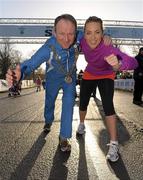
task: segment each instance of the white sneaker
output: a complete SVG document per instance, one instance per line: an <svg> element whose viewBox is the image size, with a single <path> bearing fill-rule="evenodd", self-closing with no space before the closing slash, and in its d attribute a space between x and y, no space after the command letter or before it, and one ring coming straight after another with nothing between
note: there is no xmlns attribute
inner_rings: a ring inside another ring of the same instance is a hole
<svg viewBox="0 0 143 180"><path fill-rule="evenodd" d="M115 144L111 143L106 145L110 147L109 148L106 158L111 161L114 162L116 162L119 158L119 153L118 155L119 149L118 144Z"/></svg>
<svg viewBox="0 0 143 180"><path fill-rule="evenodd" d="M80 123L77 130L77 133L81 135L85 133L85 125Z"/></svg>

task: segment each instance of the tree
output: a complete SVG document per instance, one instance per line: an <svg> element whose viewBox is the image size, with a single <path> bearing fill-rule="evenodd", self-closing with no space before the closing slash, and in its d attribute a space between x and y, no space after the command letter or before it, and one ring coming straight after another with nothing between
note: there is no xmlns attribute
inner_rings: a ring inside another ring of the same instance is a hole
<svg viewBox="0 0 143 180"><path fill-rule="evenodd" d="M18 50L14 50L13 46L10 44L9 39L4 39L3 42L3 44L1 44L0 49L0 79L5 79L5 76L7 71L9 67L13 67L15 65L20 62L21 58L21 54Z"/></svg>

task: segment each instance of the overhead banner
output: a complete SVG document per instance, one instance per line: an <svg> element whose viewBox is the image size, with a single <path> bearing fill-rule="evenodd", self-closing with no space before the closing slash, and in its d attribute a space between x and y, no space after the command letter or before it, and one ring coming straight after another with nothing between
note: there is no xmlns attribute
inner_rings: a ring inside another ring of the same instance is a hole
<svg viewBox="0 0 143 180"><path fill-rule="evenodd" d="M0 37L13 37L11 38L18 37L23 38L32 37L38 38L36 37L49 37L52 35L53 27L54 26L36 25L0 25ZM143 39L143 27L135 27L117 26L113 26L111 27L105 27L105 33L109 35L113 38L117 38L122 39L122 38L127 39ZM78 26L78 30L83 30L83 26Z"/></svg>

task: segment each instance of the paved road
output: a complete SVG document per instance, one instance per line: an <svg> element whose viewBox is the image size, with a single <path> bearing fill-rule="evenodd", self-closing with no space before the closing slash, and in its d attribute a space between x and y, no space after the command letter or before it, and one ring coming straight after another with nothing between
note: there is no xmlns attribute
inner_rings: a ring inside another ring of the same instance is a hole
<svg viewBox="0 0 143 180"><path fill-rule="evenodd" d="M30 89L23 91L21 96L16 98L8 98L6 93L1 93L0 96L0 173L0 180L67 180L114 180L118 179L129 180L127 179L136 180L142 180L143 174L143 135L142 131L143 123L143 112L142 108L132 104L132 93L120 91L116 91L114 100L118 119L118 127L120 146L120 160L115 163L106 162L105 155L107 152L108 135L104 123L104 115L101 103L98 99L91 99L86 120L86 134L82 137L76 137L76 129L79 121L78 110L79 99L76 99L74 110L73 125L73 136L71 140L72 145L72 149L71 153L61 153L58 146L58 139L60 123L61 103L61 98L62 94L59 94L56 103L55 120L52 126L51 132L46 136L43 134L42 130L44 123L43 111L44 105L44 90L37 94L34 89Z"/></svg>

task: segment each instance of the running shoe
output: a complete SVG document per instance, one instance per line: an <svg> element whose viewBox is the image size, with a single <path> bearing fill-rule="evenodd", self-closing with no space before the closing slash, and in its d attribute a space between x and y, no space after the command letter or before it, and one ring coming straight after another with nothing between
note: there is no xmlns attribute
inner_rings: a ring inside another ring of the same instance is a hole
<svg viewBox="0 0 143 180"><path fill-rule="evenodd" d="M119 153L118 155L119 149L118 144L115 144L111 143L106 145L110 147L109 148L106 158L111 161L114 162L116 162L119 158Z"/></svg>
<svg viewBox="0 0 143 180"><path fill-rule="evenodd" d="M85 126L82 122L82 124L80 123L77 130L77 134L82 135L85 133Z"/></svg>

